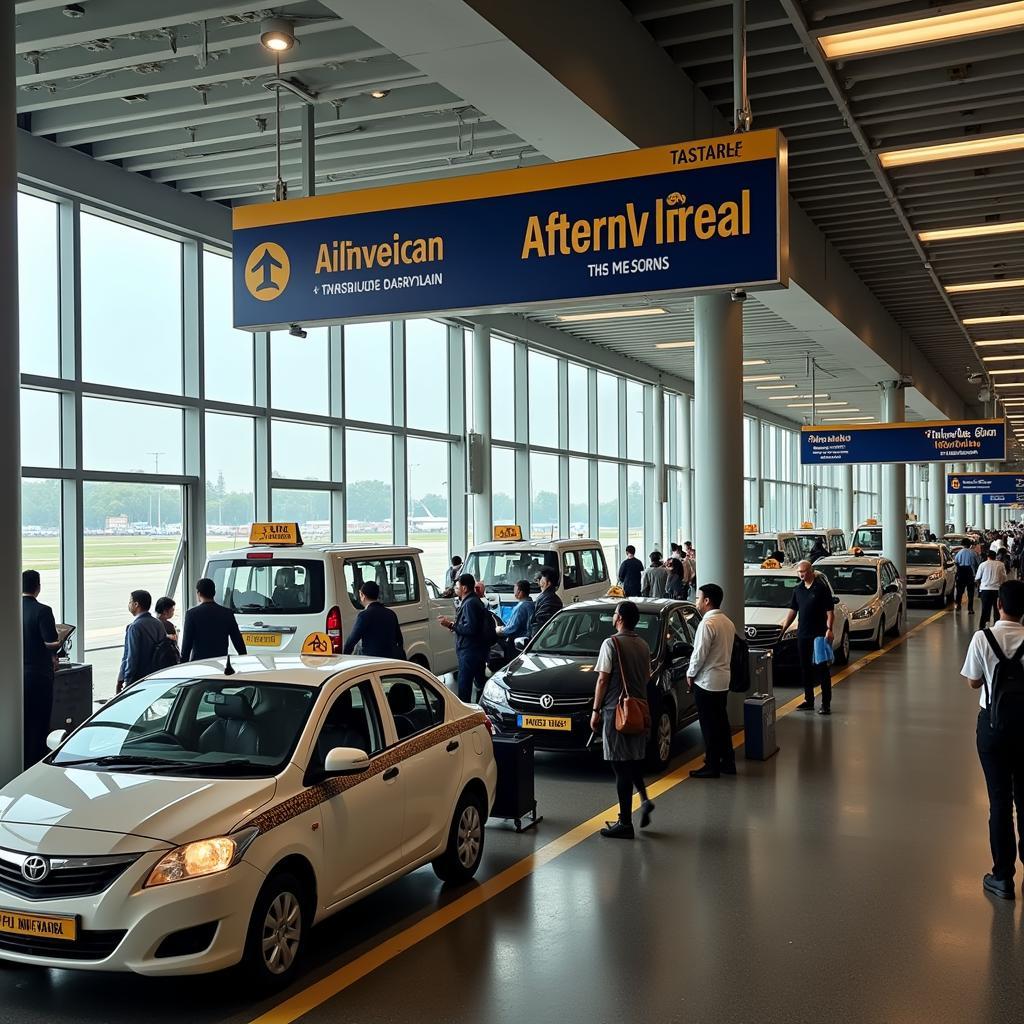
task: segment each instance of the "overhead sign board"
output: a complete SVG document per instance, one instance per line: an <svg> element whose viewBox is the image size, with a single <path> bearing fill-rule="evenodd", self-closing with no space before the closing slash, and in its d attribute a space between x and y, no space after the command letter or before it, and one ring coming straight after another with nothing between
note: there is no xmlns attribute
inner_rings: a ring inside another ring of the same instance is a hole
<svg viewBox="0 0 1024 1024"><path fill-rule="evenodd" d="M911 463L971 461L1001 461L1005 459L1006 425L1003 419L956 421L930 421L913 423L861 424L830 424L826 426L804 426L801 430L801 464Z"/></svg>
<svg viewBox="0 0 1024 1024"><path fill-rule="evenodd" d="M233 211L234 326L251 329L406 316L442 311L491 312L595 298L654 297L663 292L691 292L786 284L788 273L787 150L780 132L770 129L554 164L239 207Z"/></svg>
<svg viewBox="0 0 1024 1024"><path fill-rule="evenodd" d="M981 495L983 504L1004 505L1012 506L1024 501L1024 491L1016 494L1012 493L1005 494L1001 493L989 493Z"/></svg>
<svg viewBox="0 0 1024 1024"><path fill-rule="evenodd" d="M947 474L947 494L999 494L1014 495L1024 492L1024 474L1007 473L977 473Z"/></svg>

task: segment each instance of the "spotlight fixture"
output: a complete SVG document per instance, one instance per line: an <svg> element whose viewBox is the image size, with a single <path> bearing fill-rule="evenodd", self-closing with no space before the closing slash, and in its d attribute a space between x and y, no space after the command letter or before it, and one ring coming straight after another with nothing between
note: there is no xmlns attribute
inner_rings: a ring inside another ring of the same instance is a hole
<svg viewBox="0 0 1024 1024"><path fill-rule="evenodd" d="M288 332L290 336L302 339L307 338L307 332L297 324L291 324Z"/></svg>
<svg viewBox="0 0 1024 1024"><path fill-rule="evenodd" d="M265 49L279 53L291 50L297 41L294 32L294 23L287 19L276 17L271 17L263 20L260 26L260 42Z"/></svg>
<svg viewBox="0 0 1024 1024"><path fill-rule="evenodd" d="M385 98L390 94L390 90L378 88L370 91L369 93L370 97L379 100Z"/></svg>

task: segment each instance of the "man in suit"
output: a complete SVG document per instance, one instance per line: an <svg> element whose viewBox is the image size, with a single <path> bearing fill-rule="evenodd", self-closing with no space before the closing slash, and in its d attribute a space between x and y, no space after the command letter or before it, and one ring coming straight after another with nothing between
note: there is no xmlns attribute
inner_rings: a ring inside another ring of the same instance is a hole
<svg viewBox="0 0 1024 1024"><path fill-rule="evenodd" d="M246 654L246 647L233 612L215 602L216 588L214 581L208 578L202 578L196 584L197 605L186 612L183 625L184 638L181 653L182 662L222 656L228 654L229 639L240 656Z"/></svg>
<svg viewBox="0 0 1024 1024"><path fill-rule="evenodd" d="M456 591L461 603L455 619L444 616L439 617L437 621L456 634L456 651L458 662L458 673L457 682L459 699L465 702L472 701L474 684L479 694L485 683L486 660L496 634L493 626L489 626L488 621L491 614L475 591L476 580L472 574L465 573L456 580Z"/></svg>
<svg viewBox="0 0 1024 1024"><path fill-rule="evenodd" d="M41 588L40 575L36 570L25 570L23 574L23 673L24 765L26 769L41 759L47 752L45 742L52 712L54 679L54 660L60 646L52 609L37 600Z"/></svg>
<svg viewBox="0 0 1024 1024"><path fill-rule="evenodd" d="M540 571L537 582L541 593L536 602L531 635L535 635L543 625L562 609L563 605L557 593L557 589L559 580L557 570L545 565Z"/></svg>
<svg viewBox="0 0 1024 1024"><path fill-rule="evenodd" d="M128 608L134 619L126 629L124 651L117 682L117 692L154 671L154 655L158 645L168 636L163 623L151 614L152 596L147 590L131 591Z"/></svg>
<svg viewBox="0 0 1024 1024"><path fill-rule="evenodd" d="M358 614L352 629L344 644L343 654L351 654L357 643L362 642L362 655L376 657L405 659L404 642L398 618L394 611L380 603L380 587L375 581L364 581L359 590L359 597L364 610Z"/></svg>

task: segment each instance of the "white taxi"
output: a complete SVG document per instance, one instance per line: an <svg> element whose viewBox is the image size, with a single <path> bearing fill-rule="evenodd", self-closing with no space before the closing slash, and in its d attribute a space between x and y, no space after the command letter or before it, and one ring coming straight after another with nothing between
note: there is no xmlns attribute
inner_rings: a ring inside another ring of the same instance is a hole
<svg viewBox="0 0 1024 1024"><path fill-rule="evenodd" d="M835 593L850 610L851 642L867 641L877 648L884 646L888 635L899 636L902 632L907 612L907 590L894 564L887 557L845 554L823 558L814 563L814 568L828 579Z"/></svg>
<svg viewBox="0 0 1024 1024"><path fill-rule="evenodd" d="M263 656L235 658L232 673L220 658L156 672L112 699L55 748L53 753L0 790L0 959L38 966L165 975L212 972L241 962L259 984L284 984L293 975L311 925L427 862L443 881L467 881L479 866L497 778L488 723L481 709L463 704L430 673L408 662L345 656Z"/></svg>

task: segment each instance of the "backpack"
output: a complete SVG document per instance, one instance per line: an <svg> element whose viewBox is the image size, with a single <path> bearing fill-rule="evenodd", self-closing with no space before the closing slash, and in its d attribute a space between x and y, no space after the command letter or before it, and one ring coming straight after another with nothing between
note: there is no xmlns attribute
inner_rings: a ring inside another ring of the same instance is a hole
<svg viewBox="0 0 1024 1024"><path fill-rule="evenodd" d="M498 641L495 619L491 611L485 605L485 618L482 638L486 643L489 648L494 646Z"/></svg>
<svg viewBox="0 0 1024 1024"><path fill-rule="evenodd" d="M176 645L169 635L165 635L155 646L151 656L150 673L177 665L180 661L179 651Z"/></svg>
<svg viewBox="0 0 1024 1024"><path fill-rule="evenodd" d="M751 682L749 658L749 646L744 638L737 634L734 639L730 662L730 680L729 691L737 693L746 693L750 688Z"/></svg>
<svg viewBox="0 0 1024 1024"><path fill-rule="evenodd" d="M1024 720L1024 642L1013 655L1009 658L1003 652L990 629L986 628L983 633L998 661L993 674L990 693L989 682L984 682L991 728L996 732L1001 732Z"/></svg>

